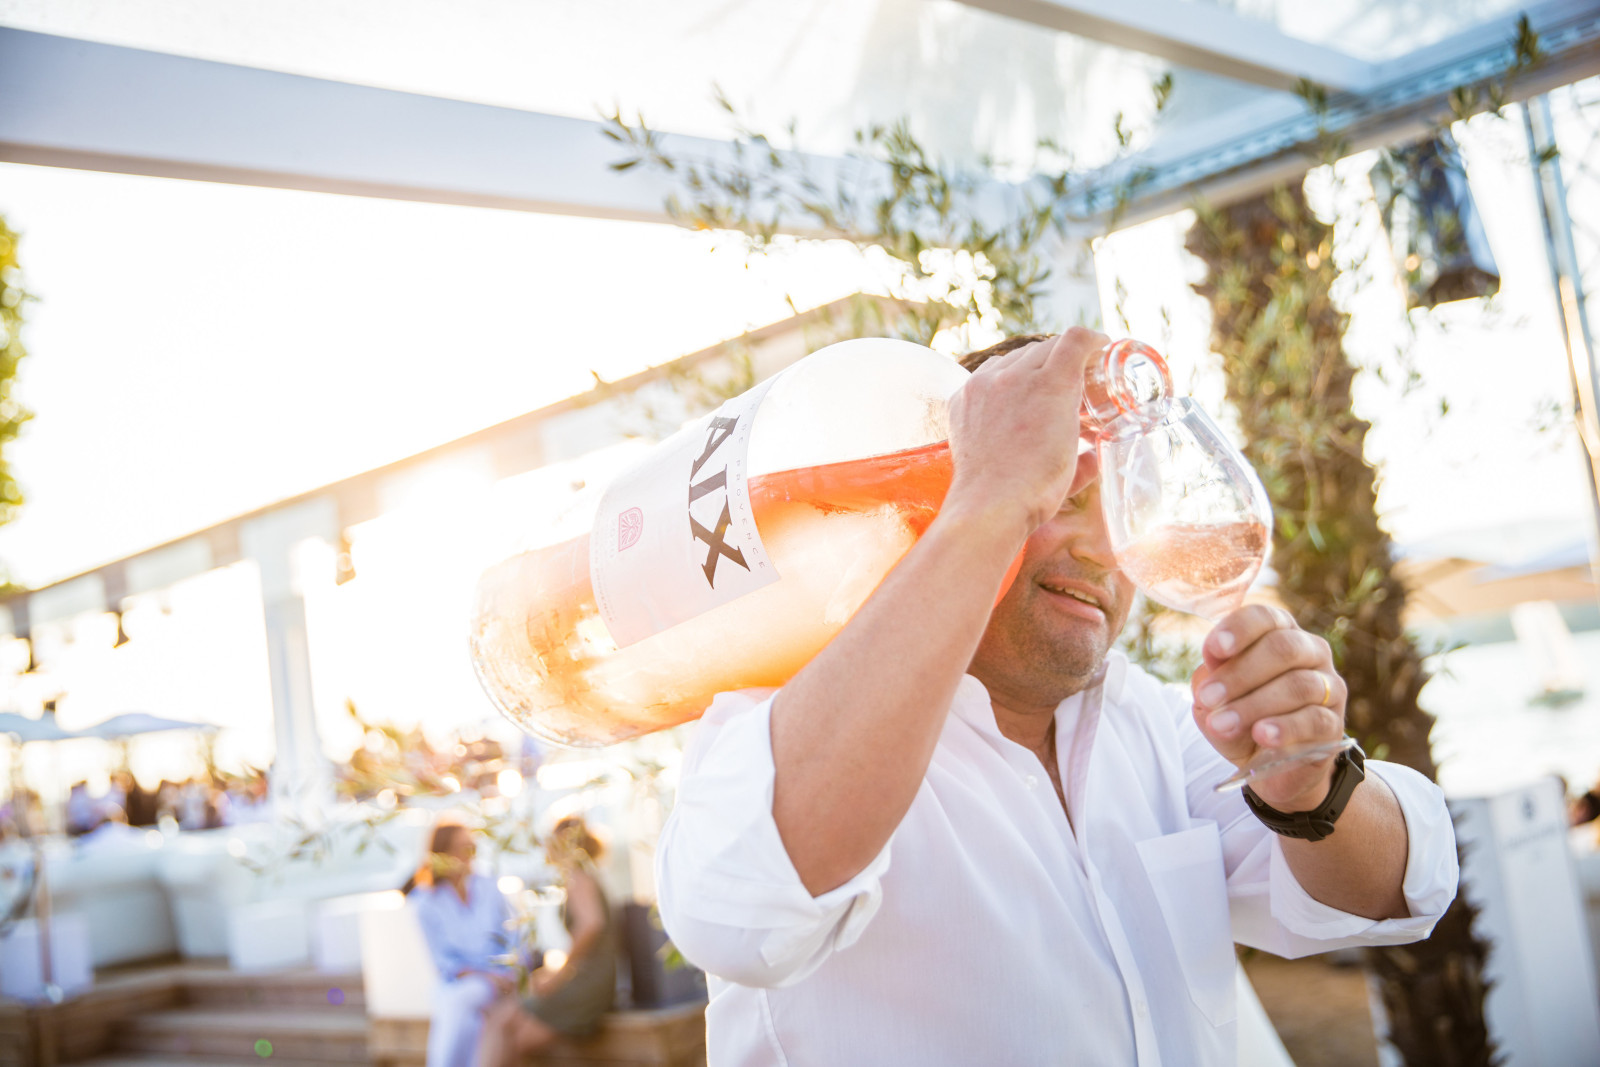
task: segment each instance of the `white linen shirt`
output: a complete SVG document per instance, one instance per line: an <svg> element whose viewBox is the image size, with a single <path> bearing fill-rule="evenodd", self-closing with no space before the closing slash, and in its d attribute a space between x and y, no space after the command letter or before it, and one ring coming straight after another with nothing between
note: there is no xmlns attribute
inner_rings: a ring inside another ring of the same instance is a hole
<svg viewBox="0 0 1600 1067"><path fill-rule="evenodd" d="M676 807L661 837L657 875L663 924L680 951L711 976L707 1050L710 1067L1072 1064L1221 1065L1236 1062L1234 941L1290 958L1349 945L1405 943L1426 937L1455 895L1458 874L1452 825L1438 789L1413 770L1373 760L1366 764L1399 798L1410 836L1404 890L1412 918L1377 922L1320 905L1296 883L1275 836L1248 813L1241 796L1211 790L1233 771L1194 726L1187 691L1164 686L1112 652L1100 684L1063 702L1056 714L1060 769L1073 818L1070 824L1038 757L999 733L985 687L970 675L961 681L923 784L885 849L851 881L815 898L804 888L783 846L771 813L774 774L769 726L772 690L722 694L706 713L687 752Z"/></svg>

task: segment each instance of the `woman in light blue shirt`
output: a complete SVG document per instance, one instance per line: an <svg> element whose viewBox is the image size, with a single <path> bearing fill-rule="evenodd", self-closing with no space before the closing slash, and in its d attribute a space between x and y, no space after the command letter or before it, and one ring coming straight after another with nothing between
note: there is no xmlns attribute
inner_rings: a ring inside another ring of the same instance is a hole
<svg viewBox="0 0 1600 1067"><path fill-rule="evenodd" d="M508 906L494 879L471 872L476 848L470 830L461 824L441 820L433 830L427 856L406 890L441 981L436 988L427 1049L427 1067L470 1067L474 1063L486 1011L501 997L516 991L516 972L505 960L514 949Z"/></svg>

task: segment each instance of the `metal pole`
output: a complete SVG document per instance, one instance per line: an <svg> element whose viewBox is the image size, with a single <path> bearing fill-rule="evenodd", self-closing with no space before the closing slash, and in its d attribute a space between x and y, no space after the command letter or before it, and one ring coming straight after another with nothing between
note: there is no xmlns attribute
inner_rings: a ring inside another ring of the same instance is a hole
<svg viewBox="0 0 1600 1067"><path fill-rule="evenodd" d="M41 833L34 833L31 842L34 854L35 872L35 920L37 929L41 974L45 1003L37 1009L38 1037L37 1057L41 1067L54 1067L57 1061L56 1035L57 1015L55 1009L64 999L61 988L55 982L51 935L52 905L48 883L46 856Z"/></svg>
<svg viewBox="0 0 1600 1067"><path fill-rule="evenodd" d="M1523 110L1546 248L1558 300L1559 317L1567 350L1569 370L1574 393L1577 425L1589 467L1589 486L1594 527L1590 556L1591 570L1600 589L1600 405L1600 367L1596 364L1593 334L1588 319L1583 281L1572 231L1572 225L1548 94L1526 101Z"/></svg>

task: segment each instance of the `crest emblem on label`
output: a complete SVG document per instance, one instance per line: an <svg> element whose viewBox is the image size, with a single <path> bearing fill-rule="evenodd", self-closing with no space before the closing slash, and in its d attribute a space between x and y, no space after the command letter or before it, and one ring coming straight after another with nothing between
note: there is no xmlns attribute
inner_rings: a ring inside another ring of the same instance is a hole
<svg viewBox="0 0 1600 1067"><path fill-rule="evenodd" d="M746 457L755 411L774 379L770 379L684 428L611 484L601 499L590 544L590 577L600 617L619 648L632 644L779 580L762 542L749 498Z"/></svg>
<svg viewBox="0 0 1600 1067"><path fill-rule="evenodd" d="M641 509L634 507L623 511L618 518L618 551L626 550L638 542L643 532L644 517Z"/></svg>

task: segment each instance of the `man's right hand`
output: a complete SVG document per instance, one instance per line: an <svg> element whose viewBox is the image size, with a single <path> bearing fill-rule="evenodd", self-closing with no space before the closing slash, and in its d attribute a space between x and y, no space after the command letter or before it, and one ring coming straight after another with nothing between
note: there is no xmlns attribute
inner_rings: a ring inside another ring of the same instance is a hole
<svg viewBox="0 0 1600 1067"><path fill-rule="evenodd" d="M1079 414L1086 363L1111 342L1104 334L1078 327L984 362L950 403L951 445L955 466L954 481L943 508L1015 524L1025 537L1059 510L1062 503L1093 476L1093 463L1079 464Z"/></svg>

